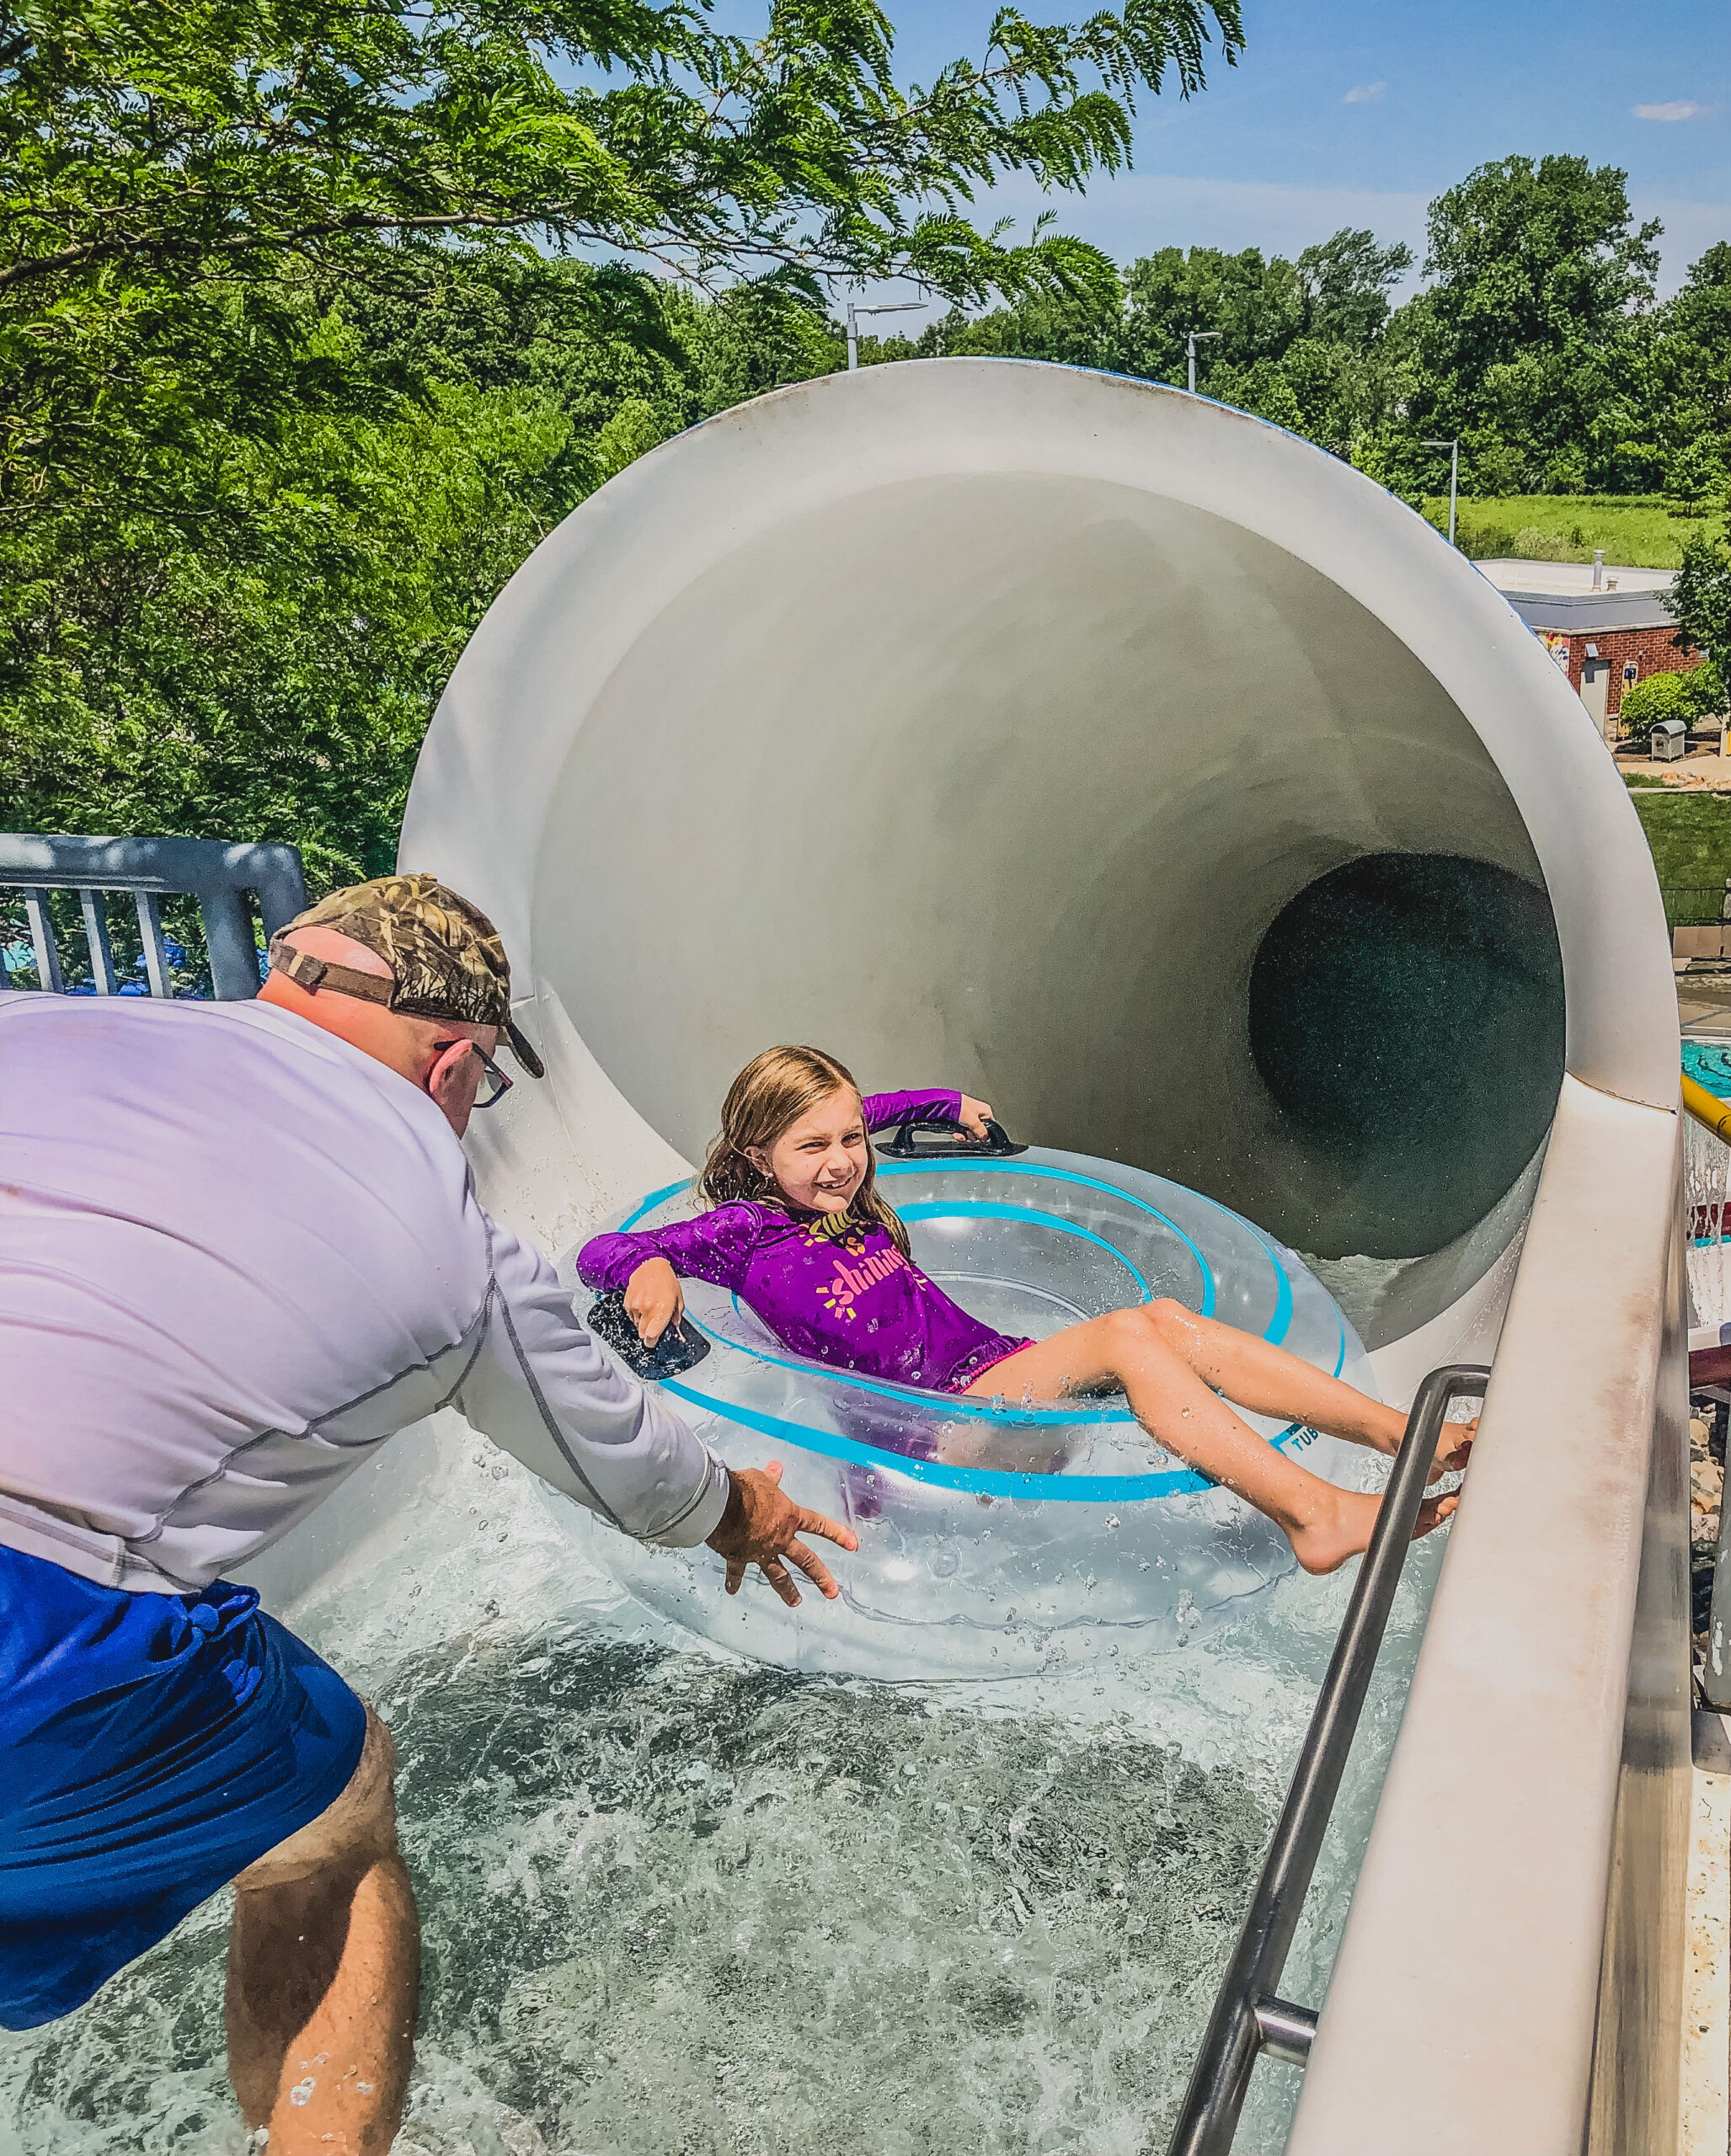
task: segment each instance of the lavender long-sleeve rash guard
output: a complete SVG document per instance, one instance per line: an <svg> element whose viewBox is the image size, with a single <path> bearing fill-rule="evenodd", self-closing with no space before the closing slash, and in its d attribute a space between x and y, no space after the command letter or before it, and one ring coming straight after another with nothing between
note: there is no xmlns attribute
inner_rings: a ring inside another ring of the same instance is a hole
<svg viewBox="0 0 1731 2156"><path fill-rule="evenodd" d="M659 1256L680 1275L700 1278L735 1292L793 1353L894 1383L941 1391L961 1392L985 1368L1030 1342L999 1334L964 1310L903 1255L881 1225L862 1226L850 1217L796 1212L753 1201L740 1201L653 1231L603 1233L585 1244L577 1261L580 1277L596 1292L622 1291L639 1265ZM915 1114L956 1121L961 1097L954 1091L915 1091L866 1096L861 1104L868 1130L885 1128Z"/></svg>
<svg viewBox="0 0 1731 2156"><path fill-rule="evenodd" d="M448 1404L558 1487L639 1539L690 1548L713 1533L727 1502L728 1474L659 1395L623 1376L582 1326L548 1262L484 1212L461 1145L429 1096L349 1043L264 1001L200 1002L0 993L0 1543L104 1586L173 1596L198 1592L283 1535L403 1427Z"/></svg>

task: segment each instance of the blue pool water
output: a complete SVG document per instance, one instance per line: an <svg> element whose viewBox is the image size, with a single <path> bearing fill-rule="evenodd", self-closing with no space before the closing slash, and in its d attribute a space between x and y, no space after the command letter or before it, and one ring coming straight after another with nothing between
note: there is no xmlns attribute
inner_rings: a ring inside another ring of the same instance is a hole
<svg viewBox="0 0 1731 2156"><path fill-rule="evenodd" d="M1731 1100L1731 1040L1699 1040L1685 1038L1681 1045L1683 1072L1720 1099Z"/></svg>

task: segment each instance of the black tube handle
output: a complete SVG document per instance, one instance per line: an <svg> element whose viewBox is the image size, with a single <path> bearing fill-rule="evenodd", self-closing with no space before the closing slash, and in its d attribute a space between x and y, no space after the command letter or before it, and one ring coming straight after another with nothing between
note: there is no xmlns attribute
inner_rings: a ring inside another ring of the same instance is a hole
<svg viewBox="0 0 1731 2156"><path fill-rule="evenodd" d="M1001 1124L992 1118L986 1118L987 1136L985 1141L959 1137L957 1124L950 1118L921 1113L906 1118L900 1122L894 1139L877 1149L881 1157L895 1160L981 1157L1006 1157L1027 1152L1028 1145L1012 1141ZM948 1145L916 1144L913 1134L919 1129L941 1129L953 1135L956 1141Z"/></svg>
<svg viewBox="0 0 1731 2156"><path fill-rule="evenodd" d="M670 1324L653 1348L644 1343L625 1310L623 1292L615 1291L596 1296L584 1321L587 1329L612 1351L641 1381L653 1382L679 1374L702 1361L710 1353L710 1343L687 1316Z"/></svg>

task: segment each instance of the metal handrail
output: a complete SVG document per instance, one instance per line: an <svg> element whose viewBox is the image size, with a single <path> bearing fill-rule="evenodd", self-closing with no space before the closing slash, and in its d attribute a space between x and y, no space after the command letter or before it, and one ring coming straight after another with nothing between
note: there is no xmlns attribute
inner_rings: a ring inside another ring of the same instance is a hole
<svg viewBox="0 0 1731 2156"><path fill-rule="evenodd" d="M158 901L162 894L190 894L199 905L216 997L236 1001L257 995L259 971L248 891L255 894L266 939L306 906L302 857L293 846L168 838L115 838L0 833L0 886L23 889L40 987L58 993L63 982L45 894L51 888L76 890L97 994L114 995L118 986L99 892L126 891L134 897L150 994L158 997L171 994Z"/></svg>
<svg viewBox="0 0 1731 2156"><path fill-rule="evenodd" d="M1228 2156L1257 2056L1262 2051L1301 2068L1306 2061L1318 2016L1276 1995L1351 1748L1428 1481L1446 1410L1456 1397L1483 1393L1490 1372L1482 1366L1452 1365L1432 1371L1420 1385L1312 1716L1263 1871L1216 2000L1169 2147L1168 2156Z"/></svg>

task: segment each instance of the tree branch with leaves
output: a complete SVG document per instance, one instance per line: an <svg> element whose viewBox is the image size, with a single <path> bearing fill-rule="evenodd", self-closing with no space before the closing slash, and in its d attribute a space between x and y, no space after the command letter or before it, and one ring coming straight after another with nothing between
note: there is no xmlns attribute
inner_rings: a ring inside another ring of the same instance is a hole
<svg viewBox="0 0 1731 2156"><path fill-rule="evenodd" d="M307 848L316 883L386 867L420 732L464 638L539 536L628 457L713 409L841 363L824 305L836 281L911 277L942 298L1116 294L1111 263L1042 219L1022 236L973 217L974 204L1009 173L1061 192L1126 163L1137 97L1201 87L1205 60L1241 50L1237 0L1131 0L1071 27L1001 9L980 50L918 86L897 80L891 24L874 0L771 0L759 36L724 35L692 0L0 0L0 802L19 827L288 838Z"/></svg>
<svg viewBox="0 0 1731 2156"><path fill-rule="evenodd" d="M781 267L815 280L911 275L963 302L1075 278L1081 258L1055 237L1021 249L975 230L964 214L976 192L1011 172L1061 190L1126 164L1136 94L1174 81L1182 96L1200 88L1210 40L1230 64L1243 42L1237 0L1135 0L1075 27L1038 25L1012 7L996 14L982 59L946 66L925 89L896 86L891 25L874 0L776 0L761 39L722 35L688 0L16 0L0 8L0 292L124 264L135 274L195 275L213 262L341 251L365 240L511 236L547 246L641 253L701 280Z"/></svg>

